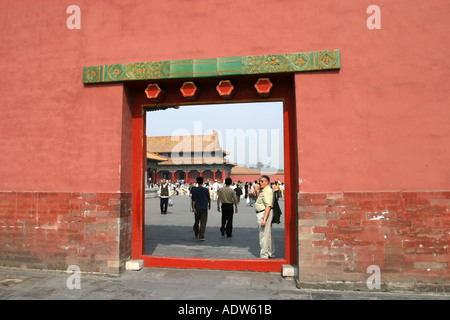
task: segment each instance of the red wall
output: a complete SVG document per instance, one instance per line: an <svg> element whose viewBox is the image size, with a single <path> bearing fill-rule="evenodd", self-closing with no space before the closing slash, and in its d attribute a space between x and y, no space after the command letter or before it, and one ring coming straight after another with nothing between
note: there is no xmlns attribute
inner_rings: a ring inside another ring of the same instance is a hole
<svg viewBox="0 0 450 320"><path fill-rule="evenodd" d="M300 274L304 275L320 261L325 280L311 277L299 281L363 281L361 262L367 249L372 253L369 261L399 273L395 281L426 281L446 284L448 276L448 226L450 175L450 133L448 129L450 91L448 77L450 63L447 54L450 41L449 2L445 0L364 0L270 1L266 0L170 1L92 0L66 1L0 0L0 142L0 212L3 226L0 230L0 263L7 265L14 261L19 265L63 265L77 257L76 243L84 240L87 245L108 240L102 236L90 238L93 229L89 215L98 211L109 217L123 216L123 220L113 218L95 227L121 232L118 241L92 252L88 268L98 270L121 269L129 251L131 203L132 97L122 84L83 86L82 66L161 60L194 59L340 49L341 71L301 73L295 75L296 94L297 144L289 149L297 151L299 179L298 243ZM39 253L39 244L53 244L58 229L68 235L55 241L60 247L69 248L58 261L42 261L47 256ZM81 30L68 30L66 8L74 3L81 8ZM381 30L368 30L366 8L374 4L381 8ZM435 246L424 251L403 247L395 232L402 232L409 245L420 245L417 238L430 240L425 245ZM371 213L389 211L389 222L376 220L381 231L374 231ZM80 211L73 207L81 199L89 199L90 210ZM340 241L350 244L352 252L339 252ZM76 225L66 226L72 214L80 215ZM334 213L336 194L344 202ZM428 219L421 224L422 210ZM36 218L44 210L42 223ZM53 221L63 222L56 230Z"/></svg>
<svg viewBox="0 0 450 320"><path fill-rule="evenodd" d="M450 28L446 20L450 3L441 0L423 1L416 0L376 1L382 12L381 30L370 30L366 27L368 0L274 1L124 1L117 3L105 0L93 1L81 0L76 3L81 9L81 30L68 30L66 8L74 2L45 0L40 2L21 0L0 2L1 40L1 69L4 75L0 80L2 103L0 118L0 190L80 191L115 192L124 187L119 174L127 164L122 157L122 85L84 87L81 81L83 66L115 63L309 51L331 48L341 49L341 72L297 74L298 139L300 191L448 189L450 149L443 147L450 143L447 121L449 94L447 76L450 62L446 57Z"/></svg>
<svg viewBox="0 0 450 320"><path fill-rule="evenodd" d="M450 25L444 19L450 8L450 3L446 1L409 1L338 1L323 8L317 16L306 15L299 19L303 24L314 23L314 32L304 36L317 46L330 45L341 49L342 69L338 72L324 76L319 73L297 75L297 96L299 129L298 136L299 143L300 191L378 190L448 190L450 185L450 149L445 147L450 144L450 135L448 124L450 113L448 105L449 95L448 73L450 61L442 55L448 49ZM360 15L369 4L376 4L381 7L382 21L381 30L368 30L364 24L366 16ZM314 7L324 0L309 4Z"/></svg>
<svg viewBox="0 0 450 320"><path fill-rule="evenodd" d="M129 259L131 252L131 229L132 193L86 193L6 192L0 192L0 219L2 226L0 230L0 265L10 267L46 269L55 270L60 269L65 270L70 264L78 265L85 272L116 273L123 271L125 263Z"/></svg>
<svg viewBox="0 0 450 320"><path fill-rule="evenodd" d="M338 193L303 193L299 201L299 283L300 287L345 288L367 290L366 282L373 271L368 271L368 266L375 266L379 268L381 290L392 290L439 291L444 292L448 291L448 280L450 276L448 247L449 241L450 214L449 208L450 192L340 192Z"/></svg>

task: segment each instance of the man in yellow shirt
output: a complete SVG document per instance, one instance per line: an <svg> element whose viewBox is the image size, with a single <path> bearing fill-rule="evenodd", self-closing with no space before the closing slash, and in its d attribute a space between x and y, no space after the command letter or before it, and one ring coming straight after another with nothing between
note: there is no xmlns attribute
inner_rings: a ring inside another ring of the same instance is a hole
<svg viewBox="0 0 450 320"><path fill-rule="evenodd" d="M261 190L255 203L255 207L259 229L260 253L260 258L266 259L271 258L275 258L275 248L272 236L271 230L271 226L273 217L273 213L272 209L274 196L273 191L270 185L270 178L267 176L262 176L260 180Z"/></svg>

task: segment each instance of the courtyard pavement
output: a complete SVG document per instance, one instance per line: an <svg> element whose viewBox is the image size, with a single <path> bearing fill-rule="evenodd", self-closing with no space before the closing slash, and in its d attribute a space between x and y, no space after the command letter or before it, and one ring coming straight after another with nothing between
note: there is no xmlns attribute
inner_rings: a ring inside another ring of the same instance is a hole
<svg viewBox="0 0 450 320"><path fill-rule="evenodd" d="M79 288L69 289L67 283L74 284L73 275L61 271L27 270L0 268L0 300L171 300L170 308L183 306L187 303L196 303L221 300L234 301L255 300L270 304L275 300L425 300L450 300L450 295L431 293L387 292L365 291L344 291L301 289L296 288L294 279L281 277L280 273L271 273L186 269L146 268L139 271L127 271L119 276L110 276L90 274L80 274ZM285 314L286 310L281 310L280 314Z"/></svg>
<svg viewBox="0 0 450 320"><path fill-rule="evenodd" d="M236 258L249 259L259 258L259 246L258 229L254 207L247 206L244 198L238 205L238 213L234 213L233 224L233 234L231 238L221 236L220 232L221 220L221 213L217 211L217 201L211 201L211 209L208 213L208 221L205 235L206 241L200 241L194 237L193 227L194 221L194 214L190 208L190 198L184 195L172 196L174 205L169 207L166 216L160 213L159 198L146 199L145 254L150 255L167 256ZM284 216L282 216L282 223L273 225L272 234L274 238L276 253L276 258L284 258ZM280 198L279 204L284 212L284 200Z"/></svg>

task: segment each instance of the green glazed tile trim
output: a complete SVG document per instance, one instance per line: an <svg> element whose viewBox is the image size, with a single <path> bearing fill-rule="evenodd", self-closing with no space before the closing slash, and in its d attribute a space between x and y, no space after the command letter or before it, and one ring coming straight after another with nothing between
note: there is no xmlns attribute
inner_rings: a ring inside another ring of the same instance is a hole
<svg viewBox="0 0 450 320"><path fill-rule="evenodd" d="M170 61L170 67L169 78L185 78L185 77L189 78L193 76L194 69L193 66L193 60L176 60L174 61Z"/></svg>
<svg viewBox="0 0 450 320"><path fill-rule="evenodd" d="M315 71L324 70L335 70L341 68L340 61L340 54L339 50L324 50L310 52L248 56L240 56L223 58L186 60L158 61L135 63L92 66L85 66L83 72L83 84L119 82L137 80L151 80L181 78L214 77L233 75L260 74Z"/></svg>
<svg viewBox="0 0 450 320"><path fill-rule="evenodd" d="M114 65L110 65L105 67L105 78L109 81L119 81L125 78L127 69L127 66L123 64L118 64Z"/></svg>
<svg viewBox="0 0 450 320"><path fill-rule="evenodd" d="M240 57L230 57L226 58L217 58L217 72L219 76L230 75L240 75L243 73L241 72L242 58Z"/></svg>
<svg viewBox="0 0 450 320"><path fill-rule="evenodd" d="M217 76L217 59L195 59L193 63L193 76L196 77L204 77L208 76L213 77Z"/></svg>

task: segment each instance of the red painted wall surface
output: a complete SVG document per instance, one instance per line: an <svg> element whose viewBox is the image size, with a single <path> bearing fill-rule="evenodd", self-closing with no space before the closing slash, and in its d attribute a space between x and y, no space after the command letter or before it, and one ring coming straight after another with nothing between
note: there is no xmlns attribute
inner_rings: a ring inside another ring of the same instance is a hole
<svg viewBox="0 0 450 320"><path fill-rule="evenodd" d="M399 0L395 1L380 0L376 3L381 9L381 30L369 30L366 25L368 6L375 3L367 0L275 1L119 1L75 1L81 9L81 30L68 30L66 8L74 2L45 0L39 1L0 1L1 68L0 89L2 102L0 112L0 190L17 190L115 192L130 187L120 181L120 173L129 164L122 158L122 85L86 87L81 83L82 66L115 63L309 51L331 48L341 49L342 71L333 73L297 74L298 139L300 191L448 189L449 181L450 135L448 130L449 94L447 76L450 63L446 55L450 34L450 25L446 22L450 4L446 1Z"/></svg>
<svg viewBox="0 0 450 320"><path fill-rule="evenodd" d="M306 14L299 20L306 25L314 25L313 32L305 36L314 44L320 46L331 44L342 50L342 69L338 72L322 77L320 73L298 74L297 98L299 126L298 139L299 143L300 191L380 190L448 190L450 185L450 149L445 147L450 144L450 134L448 122L450 115L447 74L450 63L442 54L448 47L450 26L444 22L446 13L450 11L450 3L443 1L339 1L324 7L315 16ZM382 24L380 30L368 30L364 23L367 16L360 15L369 4L380 5Z"/></svg>

